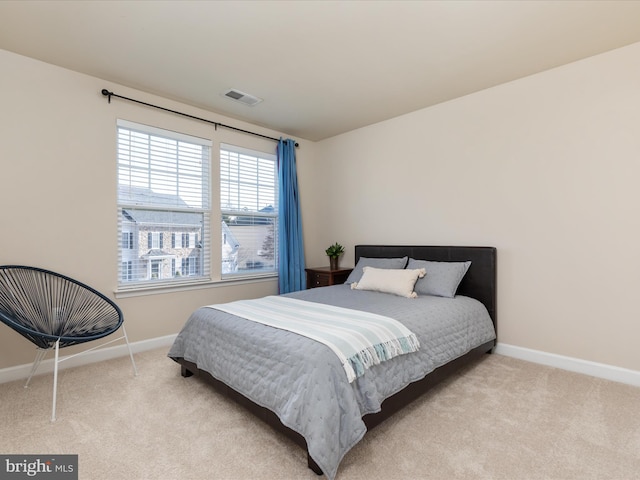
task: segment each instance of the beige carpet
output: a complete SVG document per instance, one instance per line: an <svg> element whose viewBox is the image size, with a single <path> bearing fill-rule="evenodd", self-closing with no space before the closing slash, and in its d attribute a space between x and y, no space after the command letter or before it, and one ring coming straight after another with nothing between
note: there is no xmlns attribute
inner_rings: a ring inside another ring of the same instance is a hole
<svg viewBox="0 0 640 480"><path fill-rule="evenodd" d="M336 480L377 479L599 479L640 479L640 389L496 355L487 355L485 359L432 391L370 433L343 459ZM0 385L0 454L79 454L79 479L88 480L287 479L322 479L307 469L304 451L198 380L181 378L178 365L166 358L166 349L136 354L140 375L134 378L127 357L64 371L59 378L58 422L49 423L52 375L38 376L26 390L19 381Z"/></svg>

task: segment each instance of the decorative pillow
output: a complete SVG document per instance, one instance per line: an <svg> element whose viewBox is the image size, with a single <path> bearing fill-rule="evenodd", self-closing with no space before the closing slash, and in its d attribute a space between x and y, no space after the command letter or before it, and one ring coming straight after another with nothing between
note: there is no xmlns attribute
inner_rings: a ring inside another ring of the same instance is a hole
<svg viewBox="0 0 640 480"><path fill-rule="evenodd" d="M409 259L407 269L412 268L425 268L426 272L425 277L416 281L415 290L418 294L430 295L453 298L461 281L471 265L471 261L461 262L443 262Z"/></svg>
<svg viewBox="0 0 640 480"><path fill-rule="evenodd" d="M409 298L414 298L418 296L414 291L414 286L418 278L425 277L425 269L383 269L366 266L363 269L363 274L359 282L350 284L352 289L365 290L369 290L392 294Z"/></svg>
<svg viewBox="0 0 640 480"><path fill-rule="evenodd" d="M344 283L347 284L353 283L359 281L363 274L363 267L368 266L384 269L404 269L407 263L408 256L399 258L378 258L360 257L357 264Z"/></svg>

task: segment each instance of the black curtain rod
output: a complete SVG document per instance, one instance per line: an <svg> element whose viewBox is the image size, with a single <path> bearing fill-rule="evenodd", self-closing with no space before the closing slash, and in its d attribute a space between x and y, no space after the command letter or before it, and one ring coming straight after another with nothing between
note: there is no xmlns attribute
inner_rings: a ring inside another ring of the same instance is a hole
<svg viewBox="0 0 640 480"><path fill-rule="evenodd" d="M231 126L216 122L206 119L181 112L156 105L137 100L116 94L106 89L102 89L101 93L108 98L108 103L111 103L111 97L115 97L119 98L143 105L158 109L204 122L214 125L214 128L221 127L248 134L268 139L276 142L280 142L280 139L260 134L246 130ZM300 145L295 141L295 148Z"/></svg>

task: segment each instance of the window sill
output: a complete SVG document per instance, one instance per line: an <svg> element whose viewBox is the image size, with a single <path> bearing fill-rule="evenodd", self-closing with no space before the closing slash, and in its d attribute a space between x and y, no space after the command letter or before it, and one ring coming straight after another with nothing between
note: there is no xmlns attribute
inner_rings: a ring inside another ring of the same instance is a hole
<svg viewBox="0 0 640 480"><path fill-rule="evenodd" d="M214 281L212 280L179 284L148 285L125 288L119 288L114 291L116 298L126 298L171 293L194 290L214 288L257 283L277 281L277 275L270 275L261 277L239 277Z"/></svg>

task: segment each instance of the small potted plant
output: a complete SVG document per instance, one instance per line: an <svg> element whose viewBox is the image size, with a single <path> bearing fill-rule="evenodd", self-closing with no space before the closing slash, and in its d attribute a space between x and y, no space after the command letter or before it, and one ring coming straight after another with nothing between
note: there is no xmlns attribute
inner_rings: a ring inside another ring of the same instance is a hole
<svg viewBox="0 0 640 480"><path fill-rule="evenodd" d="M338 270L339 257L345 252L343 246L336 242L325 250L325 252L329 258L330 262L330 270Z"/></svg>

